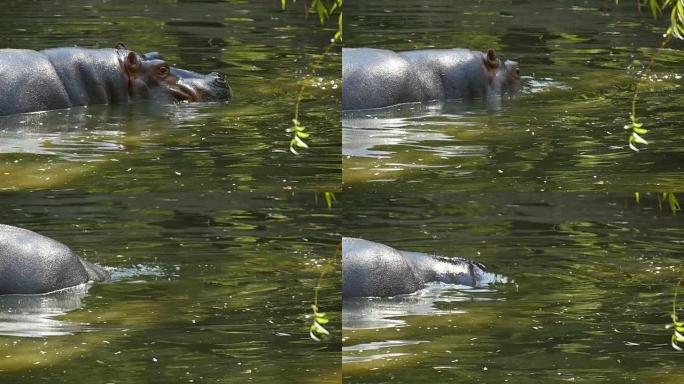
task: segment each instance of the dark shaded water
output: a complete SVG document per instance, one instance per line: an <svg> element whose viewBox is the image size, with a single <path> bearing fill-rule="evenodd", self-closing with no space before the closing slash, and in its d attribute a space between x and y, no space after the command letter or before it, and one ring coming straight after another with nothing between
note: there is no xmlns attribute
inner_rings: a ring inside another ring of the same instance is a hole
<svg viewBox="0 0 684 384"><path fill-rule="evenodd" d="M588 383L681 383L681 355L670 347L671 330L664 329L670 322L673 292L684 256L684 228L681 217L659 211L654 196L643 197L638 207L631 195L613 194L396 194L376 195L344 193L343 234L382 242L403 250L471 258L512 279L514 283L479 290L436 287L391 299L345 299L343 306L343 381L351 383L415 383L420 382L523 383L583 382Z"/></svg>
<svg viewBox="0 0 684 384"><path fill-rule="evenodd" d="M371 113L343 114L343 178L345 190L367 191L577 191L680 190L684 184L681 125L684 115L680 107L684 98L681 69L684 59L681 50L666 50L661 53L640 94L637 113L650 130L646 137L650 144L637 155L628 148L628 132L622 128L628 121L637 70L654 55L667 24L653 20L649 12L637 13L631 2L622 2L607 16L600 11L601 1L445 1L351 1L345 4L347 37L344 46L386 48L396 50L461 47L482 51L493 47L501 58L519 60L526 90L519 99L504 101L499 110L489 110L476 101L467 105L457 102L440 105L412 105ZM672 46L681 49L681 42Z"/></svg>
<svg viewBox="0 0 684 384"><path fill-rule="evenodd" d="M335 48L309 78L310 65L325 49L334 30L320 27L316 18L305 19L301 8L280 11L280 2L113 2L101 1L71 2L36 1L32 2L0 2L4 10L0 16L0 47L35 49L77 45L89 48L108 48L123 40L130 49L140 52L159 51L171 65L204 73L218 71L226 74L235 98L230 104L184 104L169 106L141 105L114 108L99 106L4 118L0 118L0 190L51 189L75 188L86 191L107 192L134 191L224 191L337 190L341 179L340 160L339 85L340 69L339 48ZM306 79L308 86L300 119L311 134L310 149L301 151L301 157L289 153L289 139L284 129L290 127L299 83Z"/></svg>
<svg viewBox="0 0 684 384"><path fill-rule="evenodd" d="M67 315L47 318L13 315L22 311L0 312L0 381L22 383L87 383L95 377L102 382L256 382L273 383L287 376L298 382L339 382L340 348L340 269L334 258L338 243L339 209L328 209L311 194L286 195L218 194L173 193L118 196L69 192L4 193L0 199L0 215L5 223L32 229L63 242L89 260L114 268L116 282L94 285L86 296L70 295L70 300L80 300ZM332 321L328 325L332 336L319 344L309 339L310 308L318 275L325 270L327 274L322 281L319 305ZM17 332L29 333L39 338L18 337ZM6 310L7 297L0 299L0 305Z"/></svg>

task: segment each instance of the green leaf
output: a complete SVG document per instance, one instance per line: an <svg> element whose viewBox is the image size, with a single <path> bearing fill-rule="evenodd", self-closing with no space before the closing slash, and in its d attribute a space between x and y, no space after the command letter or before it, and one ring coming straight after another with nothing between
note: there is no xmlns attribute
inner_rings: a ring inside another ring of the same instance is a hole
<svg viewBox="0 0 684 384"><path fill-rule="evenodd" d="M301 139L297 136L296 135L293 139L294 141L294 145L299 148L309 148L309 146Z"/></svg>
<svg viewBox="0 0 684 384"><path fill-rule="evenodd" d="M318 342L319 342L322 340L314 334L314 329L312 328L314 327L310 328L310 332L309 334L310 338ZM673 345L674 347L674 344Z"/></svg>
<svg viewBox="0 0 684 384"><path fill-rule="evenodd" d="M649 6L651 10L652 16L653 14L654 19L657 18L658 15L662 13L662 9L661 9L659 4L657 0L649 0Z"/></svg>
<svg viewBox="0 0 684 384"><path fill-rule="evenodd" d="M291 140L290 144L290 148L289 148L291 153L293 153L295 155L299 155L299 154L294 147L294 140L295 139Z"/></svg>
<svg viewBox="0 0 684 384"><path fill-rule="evenodd" d="M674 193L668 193L667 196L667 200L668 200L671 211L674 215L676 212L681 210L680 204L677 199Z"/></svg>
<svg viewBox="0 0 684 384"><path fill-rule="evenodd" d="M314 7L319 17L319 20L322 26L324 24L328 17L328 11L324 4L323 4L322 0L313 0L312 4L311 5L313 9Z"/></svg>
<svg viewBox="0 0 684 384"><path fill-rule="evenodd" d="M644 134L648 133L648 130L643 128L640 128L635 126L634 128L633 126L633 131L640 135L644 135Z"/></svg>
<svg viewBox="0 0 684 384"><path fill-rule="evenodd" d="M319 334L329 335L329 332L322 326L316 322L315 321L312 325L314 328L314 333L315 331L318 335Z"/></svg>
<svg viewBox="0 0 684 384"><path fill-rule="evenodd" d="M674 335L674 340L679 343L684 342L684 335L676 331L675 330L673 337Z"/></svg>
<svg viewBox="0 0 684 384"><path fill-rule="evenodd" d="M634 140L634 142L647 145L648 143L647 141L640 136L635 132L633 132L631 136Z"/></svg>
<svg viewBox="0 0 684 384"><path fill-rule="evenodd" d="M639 192L635 192L635 199L637 204L641 203L640 202L640 194Z"/></svg>
<svg viewBox="0 0 684 384"><path fill-rule="evenodd" d="M335 199L336 201L334 193L330 192L325 192L324 194L327 205L329 209L332 208L332 203Z"/></svg>

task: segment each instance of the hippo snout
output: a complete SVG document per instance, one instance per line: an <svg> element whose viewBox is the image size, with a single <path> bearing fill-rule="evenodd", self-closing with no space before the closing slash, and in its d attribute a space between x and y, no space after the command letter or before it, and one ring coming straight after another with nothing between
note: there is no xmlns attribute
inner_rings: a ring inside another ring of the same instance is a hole
<svg viewBox="0 0 684 384"><path fill-rule="evenodd" d="M184 87L192 89L192 94L196 96L196 101L225 101L232 99L232 91L226 80L226 76L218 72L212 72L207 75L203 75L192 71L171 68L171 74L178 78L178 84Z"/></svg>
<svg viewBox="0 0 684 384"><path fill-rule="evenodd" d="M224 75L217 72L213 72L208 75L214 77L213 81L214 85L221 87L226 87L227 83L227 82Z"/></svg>
<svg viewBox="0 0 684 384"><path fill-rule="evenodd" d="M512 96L518 94L522 91L523 85L521 78L521 74L518 61L506 60L498 75L497 76L501 77L501 94L507 94Z"/></svg>

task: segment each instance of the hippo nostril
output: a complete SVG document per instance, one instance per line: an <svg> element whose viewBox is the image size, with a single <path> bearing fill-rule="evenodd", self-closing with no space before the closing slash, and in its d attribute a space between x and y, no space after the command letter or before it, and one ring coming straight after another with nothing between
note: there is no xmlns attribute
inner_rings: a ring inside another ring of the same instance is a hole
<svg viewBox="0 0 684 384"><path fill-rule="evenodd" d="M217 75L214 80L213 80L215 84L220 85L224 85L226 84L226 80L221 76L217 74Z"/></svg>

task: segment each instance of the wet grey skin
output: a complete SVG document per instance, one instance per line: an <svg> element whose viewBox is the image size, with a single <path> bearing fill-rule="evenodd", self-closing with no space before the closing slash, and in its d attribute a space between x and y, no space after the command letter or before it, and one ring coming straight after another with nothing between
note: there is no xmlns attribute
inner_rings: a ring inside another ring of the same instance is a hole
<svg viewBox="0 0 684 384"><path fill-rule="evenodd" d="M85 105L129 103L138 100L150 100L165 103L186 101L195 102L231 100L232 93L224 78L215 72L205 75L170 67L157 52L140 55L120 43L111 49L90 49L74 47L53 48L40 51L21 49L0 49L0 116L21 113L59 109Z"/></svg>
<svg viewBox="0 0 684 384"><path fill-rule="evenodd" d="M398 52L383 49L363 48L343 48L343 90L342 110L374 109L411 102L442 101L460 99L492 98L516 94L521 90L520 70L517 61L501 61L491 49L486 53L457 48L451 49L433 49Z"/></svg>
<svg viewBox="0 0 684 384"><path fill-rule="evenodd" d="M57 241L32 231L8 225L0 224L0 295L13 294L41 294L75 286L91 281L100 282L108 281L111 277L108 271L99 266L82 259L67 246Z"/></svg>
<svg viewBox="0 0 684 384"><path fill-rule="evenodd" d="M379 243L356 238L342 237L343 297L387 297L415 292L426 287L426 283L439 282L477 287L485 286L497 282L507 282L504 277L487 272L482 264L456 257L451 258L434 256L422 253L401 251Z"/></svg>

